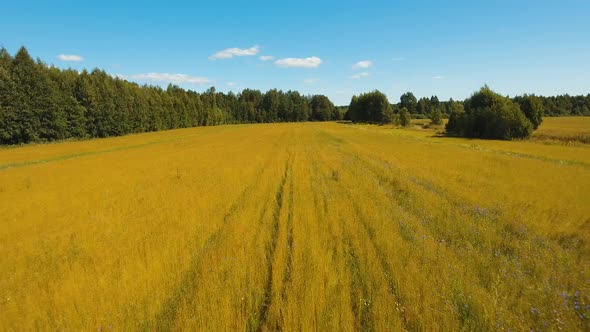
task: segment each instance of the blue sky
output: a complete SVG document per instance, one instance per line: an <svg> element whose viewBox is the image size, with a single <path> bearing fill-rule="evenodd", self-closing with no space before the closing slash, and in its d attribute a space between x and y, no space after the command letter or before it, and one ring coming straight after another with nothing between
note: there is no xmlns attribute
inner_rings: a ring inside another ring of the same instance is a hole
<svg viewBox="0 0 590 332"><path fill-rule="evenodd" d="M590 1L579 0L547 1L514 0L510 1L317 1L239 1L141 2L97 1L93 3L53 1L5 2L0 7L0 45L14 53L23 44L34 57L63 68L90 69L97 67L135 81L166 86L170 80L185 88L202 91L212 85L222 91L240 91L244 88L298 90L306 94L322 93L327 95L338 105L348 104L352 95L376 89L386 93L393 103L403 92L412 91L419 97L437 94L442 99L463 99L484 84L503 94L537 93L545 95L590 93Z"/></svg>

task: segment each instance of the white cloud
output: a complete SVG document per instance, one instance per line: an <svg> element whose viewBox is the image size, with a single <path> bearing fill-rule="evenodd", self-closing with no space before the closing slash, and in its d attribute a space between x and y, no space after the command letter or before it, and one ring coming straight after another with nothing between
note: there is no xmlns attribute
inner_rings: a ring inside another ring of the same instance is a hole
<svg viewBox="0 0 590 332"><path fill-rule="evenodd" d="M437 75L439 76L433 76L432 79L435 80L442 80L446 78L443 76Z"/></svg>
<svg viewBox="0 0 590 332"><path fill-rule="evenodd" d="M406 59L403 57L396 57L392 58L392 61L403 61Z"/></svg>
<svg viewBox="0 0 590 332"><path fill-rule="evenodd" d="M362 61L358 62L351 67L355 70L364 69L371 67L373 64L373 62L368 60L364 60L366 61Z"/></svg>
<svg viewBox="0 0 590 332"><path fill-rule="evenodd" d="M75 62L79 62L83 60L83 57L79 55L71 55L61 54L57 56L58 59L62 61Z"/></svg>
<svg viewBox="0 0 590 332"><path fill-rule="evenodd" d="M286 68L289 67L312 68L318 68L322 62L322 61L319 57L313 56L312 57L302 58L286 58L275 61L275 65Z"/></svg>
<svg viewBox="0 0 590 332"><path fill-rule="evenodd" d="M157 82L165 82L176 83L205 84L211 82L208 78L204 77L198 77L182 74L158 73L144 73L128 76L119 75L120 77L141 80Z"/></svg>
<svg viewBox="0 0 590 332"><path fill-rule="evenodd" d="M262 61L270 61L275 59L275 57L274 56L270 56L266 55L267 56L261 56L258 58Z"/></svg>
<svg viewBox="0 0 590 332"><path fill-rule="evenodd" d="M306 79L305 78L304 83L309 84L313 84L318 82L320 80L316 78L308 78L310 79Z"/></svg>
<svg viewBox="0 0 590 332"><path fill-rule="evenodd" d="M226 59L235 57L244 56L254 56L260 52L259 46L256 45L249 48L244 49L236 48L228 48L224 50L217 52L208 58L211 60L222 59Z"/></svg>
<svg viewBox="0 0 590 332"><path fill-rule="evenodd" d="M369 73L367 72L362 72L351 76L350 78L354 79L358 79L369 76Z"/></svg>
<svg viewBox="0 0 590 332"><path fill-rule="evenodd" d="M227 84L228 86L232 86L232 87L237 85L237 83L233 82L228 82Z"/></svg>

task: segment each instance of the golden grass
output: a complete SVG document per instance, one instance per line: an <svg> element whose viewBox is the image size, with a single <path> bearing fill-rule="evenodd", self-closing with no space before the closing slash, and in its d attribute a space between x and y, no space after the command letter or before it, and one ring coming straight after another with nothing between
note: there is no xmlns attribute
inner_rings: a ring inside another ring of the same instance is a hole
<svg viewBox="0 0 590 332"><path fill-rule="evenodd" d="M590 117L555 117L553 118L544 118L542 126L533 134L533 139L551 141L555 141L569 143L578 143L590 144Z"/></svg>
<svg viewBox="0 0 590 332"><path fill-rule="evenodd" d="M228 126L188 129L91 141L27 146L0 150L0 330L8 330L226 330L523 330L590 329L590 151L586 145L545 144L537 141L500 142L437 137L430 131L323 123Z"/></svg>

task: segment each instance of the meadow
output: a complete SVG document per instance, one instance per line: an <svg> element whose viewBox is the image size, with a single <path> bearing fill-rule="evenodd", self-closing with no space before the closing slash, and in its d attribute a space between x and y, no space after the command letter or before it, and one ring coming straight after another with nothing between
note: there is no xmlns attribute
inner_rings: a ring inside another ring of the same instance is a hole
<svg viewBox="0 0 590 332"><path fill-rule="evenodd" d="M94 140L30 145L0 149L0 331L44 330L191 330L214 331L318 330L409 331L432 330L590 330L590 144L555 138L587 135L590 130L589 118L547 118L532 140L500 141L440 137L435 129L396 129L386 126L321 123L256 124L193 128Z"/></svg>
<svg viewBox="0 0 590 332"><path fill-rule="evenodd" d="M534 134L533 139L542 140L550 140L564 142L571 144L574 143L581 143L590 144L590 117L564 117L562 118L547 118L544 125Z"/></svg>

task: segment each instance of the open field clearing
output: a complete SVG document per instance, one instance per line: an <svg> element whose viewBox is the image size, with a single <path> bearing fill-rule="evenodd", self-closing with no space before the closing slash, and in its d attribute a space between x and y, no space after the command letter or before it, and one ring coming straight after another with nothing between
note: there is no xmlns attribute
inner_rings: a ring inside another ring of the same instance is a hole
<svg viewBox="0 0 590 332"><path fill-rule="evenodd" d="M433 131L331 123L300 123L202 127L97 140L25 146L0 150L0 330L250 330L498 330L590 330L590 145L545 144L541 141L490 141L437 137ZM587 134L589 119L577 118L568 123L546 119L538 133L561 132L574 125Z"/></svg>
<svg viewBox="0 0 590 332"><path fill-rule="evenodd" d="M552 140L570 143L578 142L587 144L590 143L590 117L559 117L555 118L545 118L543 124L533 136L534 139L541 139Z"/></svg>

